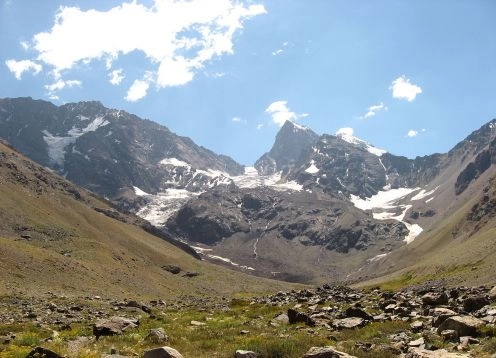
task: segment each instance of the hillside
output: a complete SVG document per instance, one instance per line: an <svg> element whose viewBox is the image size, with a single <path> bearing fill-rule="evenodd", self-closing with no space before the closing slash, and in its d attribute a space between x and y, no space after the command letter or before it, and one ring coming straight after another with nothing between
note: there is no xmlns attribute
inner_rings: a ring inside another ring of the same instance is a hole
<svg viewBox="0 0 496 358"><path fill-rule="evenodd" d="M117 212L106 202L25 158L4 143L0 143L0 278L0 294L20 294L24 296L38 296L53 292L58 294L79 296L96 295L104 297L175 297L183 295L231 295L244 292L262 292L288 288L287 284L256 278L203 262L160 238L149 234L136 224L141 220ZM177 265L182 271L176 275L166 270ZM187 278L187 272L199 275ZM113 219L102 212L121 218Z"/></svg>

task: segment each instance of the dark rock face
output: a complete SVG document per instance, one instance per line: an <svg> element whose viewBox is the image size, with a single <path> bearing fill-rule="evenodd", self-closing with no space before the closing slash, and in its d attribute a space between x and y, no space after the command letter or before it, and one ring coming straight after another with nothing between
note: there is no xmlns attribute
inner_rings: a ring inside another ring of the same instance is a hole
<svg viewBox="0 0 496 358"><path fill-rule="evenodd" d="M255 164L255 168L262 174L267 175L283 170L295 164L300 158L301 154L310 148L318 139L318 135L308 128L295 124L290 121L286 121L277 135L273 146L271 150L263 155Z"/></svg>
<svg viewBox="0 0 496 358"><path fill-rule="evenodd" d="M191 241L211 245L238 233L264 235L284 240L297 240L305 246L323 246L329 250L345 253L352 249L364 250L378 237L392 243L400 243L407 231L404 225L398 222L388 222L375 220L348 204L338 200L318 200L309 193L283 193L266 188L258 189L217 190L203 194L191 200L169 219L167 227L170 231Z"/></svg>
<svg viewBox="0 0 496 358"><path fill-rule="evenodd" d="M93 333L97 339L101 336L119 335L128 330L135 328L139 326L139 321L134 319L130 319L118 316L107 319L103 319L96 322L93 326Z"/></svg>
<svg viewBox="0 0 496 358"><path fill-rule="evenodd" d="M159 124L138 117L123 111L105 108L100 102L87 102L71 103L58 107L48 102L31 100L31 98L18 98L14 99L0 99L0 136L21 152L41 164L65 175L68 179L101 195L112 198L118 195L119 188L136 186L147 192L155 193L163 188L167 181L183 187L196 185L198 190L203 186L210 184L210 177L196 173L193 169L210 169L222 171L233 175L243 173L243 167L230 158L216 154L202 147L198 146L188 138L178 136ZM170 165L171 161L159 164L165 158L177 159L189 166Z"/></svg>

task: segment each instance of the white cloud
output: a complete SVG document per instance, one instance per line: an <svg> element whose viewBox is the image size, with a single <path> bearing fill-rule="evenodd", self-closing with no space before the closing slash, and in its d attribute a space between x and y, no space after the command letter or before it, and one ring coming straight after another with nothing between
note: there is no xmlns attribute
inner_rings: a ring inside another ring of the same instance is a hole
<svg viewBox="0 0 496 358"><path fill-rule="evenodd" d="M414 130L409 130L407 134L407 136L411 138L415 137L419 134L418 131Z"/></svg>
<svg viewBox="0 0 496 358"><path fill-rule="evenodd" d="M392 94L393 98L404 99L410 102L414 100L418 94L422 94L422 89L418 86L409 82L411 80L405 77L407 76L403 75L392 81L392 85L388 88L393 92Z"/></svg>
<svg viewBox="0 0 496 358"><path fill-rule="evenodd" d="M349 137L353 136L354 132L354 129L350 127L345 127L338 129L335 134L338 136L349 136Z"/></svg>
<svg viewBox="0 0 496 358"><path fill-rule="evenodd" d="M150 82L149 82L145 80L135 80L131 86L128 90L125 100L132 102L138 101L147 95L148 90L150 86Z"/></svg>
<svg viewBox="0 0 496 358"><path fill-rule="evenodd" d="M49 98L55 100L59 100L59 96L56 95L56 91L57 92L65 88L80 87L81 87L82 83L81 81L77 80L67 80L65 81L60 79L55 82L49 85L45 85L45 89L47 90L47 94Z"/></svg>
<svg viewBox="0 0 496 358"><path fill-rule="evenodd" d="M377 105L373 105L368 108L366 113L358 118L363 119L369 118L374 116L380 111L387 111L388 109L388 107L381 102L381 103Z"/></svg>
<svg viewBox="0 0 496 358"><path fill-rule="evenodd" d="M246 120L239 117L234 117L230 120L233 122L238 123L245 123L246 125L247 121Z"/></svg>
<svg viewBox="0 0 496 358"><path fill-rule="evenodd" d="M265 124L259 123L256 128L257 128L257 130L261 129L264 125Z"/></svg>
<svg viewBox="0 0 496 358"><path fill-rule="evenodd" d="M42 71L42 66L34 61L28 60L24 60L18 61L11 59L4 61L10 72L14 73L16 79L20 81L24 72L30 71L35 75Z"/></svg>
<svg viewBox="0 0 496 358"><path fill-rule="evenodd" d="M148 70L153 72L153 82L159 87L180 86L192 81L197 72L201 71L208 62L216 58L233 53L233 38L235 33L242 28L245 21L255 16L267 13L262 4L251 4L251 1L223 0L157 0L149 7L134 0L113 8L107 11L89 10L85 11L75 7L61 7L56 15L53 27L48 31L33 35L32 48L37 51L37 60L50 67L54 78L58 79L65 72L75 68L76 64L104 60L109 71L113 62L121 56L137 51L143 53L149 62ZM141 82L137 82L140 87L145 88Z"/></svg>
<svg viewBox="0 0 496 358"><path fill-rule="evenodd" d="M289 44L288 42L284 42L281 47L281 48L278 49L274 51L272 51L272 55L275 56L282 54L288 46Z"/></svg>
<svg viewBox="0 0 496 358"><path fill-rule="evenodd" d="M21 47L25 50L28 50L30 47L29 43L25 41L21 41L20 43Z"/></svg>
<svg viewBox="0 0 496 358"><path fill-rule="evenodd" d="M112 85L119 85L125 77L123 74L123 69L115 69L117 70L113 70L109 75L110 78L109 81Z"/></svg>
<svg viewBox="0 0 496 358"><path fill-rule="evenodd" d="M286 121L296 122L298 119L306 117L310 114L306 113L298 114L291 111L287 105L287 101L282 100L271 103L266 109L265 112L271 114L273 122L281 127Z"/></svg>

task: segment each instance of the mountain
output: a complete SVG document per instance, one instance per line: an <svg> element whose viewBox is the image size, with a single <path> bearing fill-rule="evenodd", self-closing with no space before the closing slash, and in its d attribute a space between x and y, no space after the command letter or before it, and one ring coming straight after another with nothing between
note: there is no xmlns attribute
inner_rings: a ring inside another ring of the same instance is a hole
<svg viewBox="0 0 496 358"><path fill-rule="evenodd" d="M450 222L466 203L481 195L495 172L496 152L496 119L474 132L448 152L410 159L389 153L353 136L350 131L318 135L308 128L288 121L282 126L270 151L262 156L253 167L243 167L231 159L209 151L155 123L118 110L108 109L98 102L84 102L55 106L47 102L19 98L0 100L0 135L25 154L69 179L107 198L120 209L133 213L153 224L148 229L192 247L204 259L257 275L301 282L314 282L367 279L379 272L390 272L380 264L392 260L396 252L408 251L428 239L439 223ZM474 224L475 231L484 225Z"/></svg>
<svg viewBox="0 0 496 358"><path fill-rule="evenodd" d="M296 163L300 159L300 155L314 144L318 140L319 136L309 128L302 126L291 121L286 121L281 128L276 137L275 142L271 150L260 157L254 165L258 172L263 175L270 175L280 171L283 171Z"/></svg>
<svg viewBox="0 0 496 358"><path fill-rule="evenodd" d="M191 139L174 134L165 127L151 121L141 119L124 111L105 108L100 102L84 102L67 104L58 107L48 102L24 98L0 99L0 127L1 137L23 153L39 163L54 170L68 179L99 194L113 199L136 187L146 192L156 193L171 187L188 187L195 191L207 186L213 186L211 171L224 172L233 175L243 173L243 167L227 156L218 155L194 143Z"/></svg>
<svg viewBox="0 0 496 358"><path fill-rule="evenodd" d="M17 295L26 297L46 295L48 290L52 294L86 297L96 295L108 298L141 297L145 298L168 297L209 292L215 295L229 294L241 291L269 291L275 287L288 288L287 284L255 278L201 261L166 241L163 236L158 237L147 232L145 223L135 216L119 212L106 201L79 187L26 158L4 143L0 142L0 253L0 281L0 294ZM185 275L188 271L195 274Z"/></svg>

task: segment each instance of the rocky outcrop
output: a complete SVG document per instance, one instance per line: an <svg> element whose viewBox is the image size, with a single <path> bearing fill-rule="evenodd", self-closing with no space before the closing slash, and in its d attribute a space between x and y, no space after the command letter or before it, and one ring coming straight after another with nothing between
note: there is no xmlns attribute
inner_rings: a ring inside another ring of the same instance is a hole
<svg viewBox="0 0 496 358"><path fill-rule="evenodd" d="M145 351L143 357L146 358L183 358L183 357L176 349L166 346L157 348Z"/></svg>

